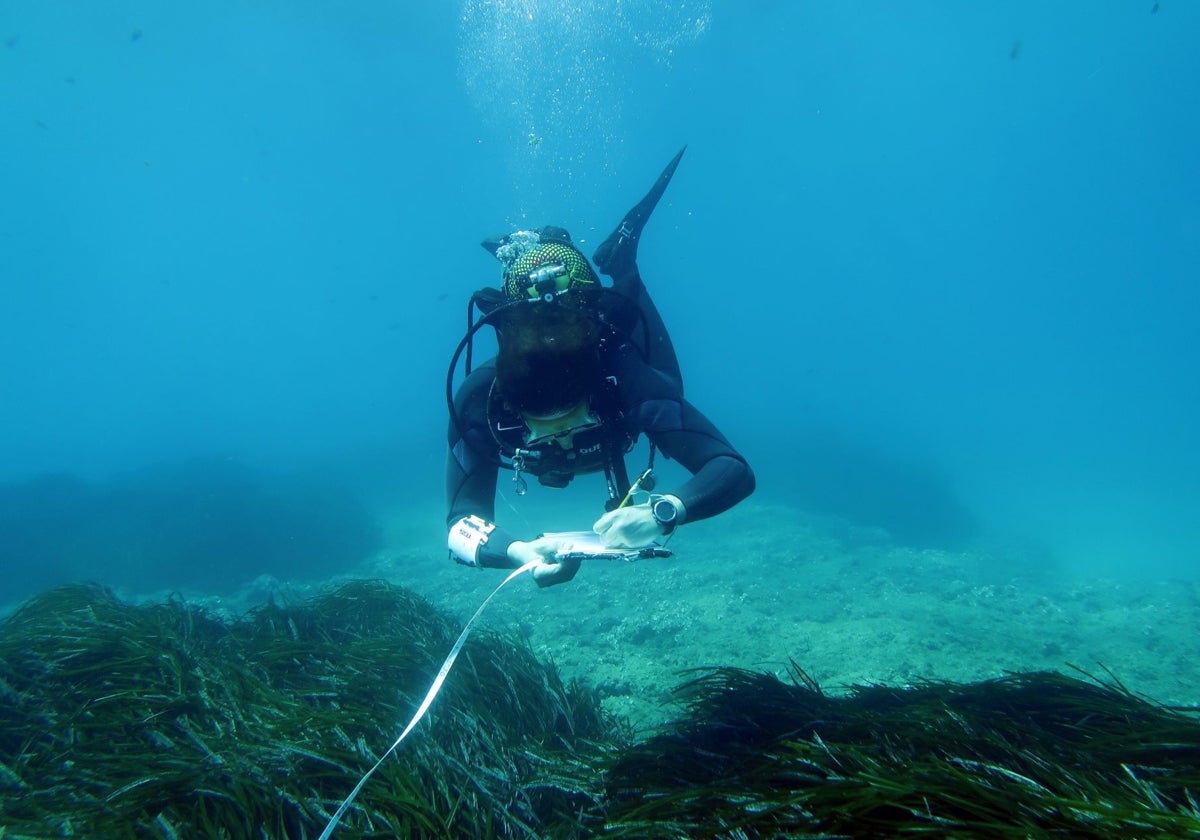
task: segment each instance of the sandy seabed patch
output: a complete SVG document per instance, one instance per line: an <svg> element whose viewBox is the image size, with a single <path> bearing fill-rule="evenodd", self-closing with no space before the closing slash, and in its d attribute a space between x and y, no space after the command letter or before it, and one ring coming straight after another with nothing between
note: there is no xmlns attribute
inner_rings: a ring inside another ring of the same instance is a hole
<svg viewBox="0 0 1200 840"><path fill-rule="evenodd" d="M976 681L1012 671L1079 668L1101 676L1106 667L1130 689L1167 705L1200 704L1200 584L1180 581L1120 581L1071 578L1020 560L895 546L878 535L863 535L779 506L748 502L719 518L683 527L671 544L675 557L631 563L587 563L573 582L541 591L529 580L517 579L493 601L480 625L525 639L538 655L554 662L565 677L588 680L602 689L607 707L645 728L672 716L671 692L693 667L734 666L783 674L793 661L833 694L852 684L906 685L921 680ZM454 565L439 547L393 538L389 549L365 564L361 572L407 586L464 621L504 577L499 570L476 570ZM787 522L787 539L780 539L780 522Z"/></svg>

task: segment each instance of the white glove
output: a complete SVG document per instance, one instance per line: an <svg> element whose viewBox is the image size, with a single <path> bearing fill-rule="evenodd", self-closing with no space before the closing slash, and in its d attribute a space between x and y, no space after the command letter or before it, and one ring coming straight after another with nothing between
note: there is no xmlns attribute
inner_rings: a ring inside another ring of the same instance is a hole
<svg viewBox="0 0 1200 840"><path fill-rule="evenodd" d="M653 515L651 505L647 504L630 505L607 512L594 524L593 531L599 535L606 546L619 549L635 549L650 545L663 538L662 528Z"/></svg>
<svg viewBox="0 0 1200 840"><path fill-rule="evenodd" d="M539 587L546 587L570 581L577 573L582 562L578 559L558 559L557 554L562 544L560 539L548 537L540 537L530 542L515 541L508 548L508 556L518 568L533 560L540 559L541 563L530 570L531 575Z"/></svg>

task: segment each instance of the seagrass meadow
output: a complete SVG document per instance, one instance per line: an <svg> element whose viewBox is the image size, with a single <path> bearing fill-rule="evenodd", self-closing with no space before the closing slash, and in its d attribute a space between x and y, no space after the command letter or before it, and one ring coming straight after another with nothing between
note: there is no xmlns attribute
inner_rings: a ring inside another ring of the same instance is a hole
<svg viewBox="0 0 1200 840"><path fill-rule="evenodd" d="M690 672L676 689L677 716L649 732L636 733L582 680L565 681L523 643L483 631L469 641L429 718L364 787L334 837L707 837L740 838L889 836L1082 837L1194 836L1200 829L1200 724L1193 710L1164 707L1132 693L1111 673L1036 671L968 683L923 681L900 687L861 685L831 697L796 664L784 676L721 666ZM76 585L45 591L6 617L0 632L0 837L309 838L317 836L338 804L411 716L456 637L461 623L405 588L378 581L353 581L296 604L265 603L236 618L222 618L178 598L132 606L99 586Z"/></svg>
<svg viewBox="0 0 1200 840"><path fill-rule="evenodd" d="M355 582L296 607L264 606L229 624L178 601L131 607L97 586L70 586L40 594L6 619L0 632L0 826L4 837L314 837L372 760L372 752L392 742L397 722L409 719L459 630L425 602L402 589L376 582ZM484 633L460 659L429 726L371 779L337 837L450 837L537 836L542 825L574 824L574 814L594 814L601 790L593 770L620 739L620 727L603 718L586 687L561 684L554 670L537 662L528 650Z"/></svg>

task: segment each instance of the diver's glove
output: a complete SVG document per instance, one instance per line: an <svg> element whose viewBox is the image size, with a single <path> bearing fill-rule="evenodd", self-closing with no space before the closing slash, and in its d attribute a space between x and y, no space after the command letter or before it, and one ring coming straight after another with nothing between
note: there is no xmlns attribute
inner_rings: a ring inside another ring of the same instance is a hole
<svg viewBox="0 0 1200 840"><path fill-rule="evenodd" d="M540 559L541 563L531 569L530 574L539 587L546 587L570 581L578 572L581 562L580 558L559 557L558 553L563 540L550 537L540 537L530 542L515 541L508 548L508 555L515 567L520 567L531 561Z"/></svg>
<svg viewBox="0 0 1200 840"><path fill-rule="evenodd" d="M649 503L620 507L603 515L592 528L609 548L635 549L662 542L684 519L684 505L675 495L653 496Z"/></svg>

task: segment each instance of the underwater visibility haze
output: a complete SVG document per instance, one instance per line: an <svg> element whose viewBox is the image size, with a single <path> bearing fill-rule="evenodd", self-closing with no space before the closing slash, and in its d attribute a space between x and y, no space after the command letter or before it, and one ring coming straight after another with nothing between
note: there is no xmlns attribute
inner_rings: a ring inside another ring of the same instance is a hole
<svg viewBox="0 0 1200 840"><path fill-rule="evenodd" d="M61 473L101 486L131 473L216 457L267 471L320 470L362 491L437 508L444 430L441 384L469 292L497 282L498 269L476 243L513 227L561 224L593 247L676 148L690 144L684 165L645 237L644 270L678 345L691 395L750 457L765 495L920 543L960 547L982 538L1085 572L1194 578L1200 545L1200 444L1197 440L1197 207L1195 10L1188 4L1117 6L1015 4L992 10L872 4L554 3L456 3L219 4L183 11L150 4L6 3L0 22L4 160L0 239L5 277L2 482L19 497L39 477Z"/></svg>
<svg viewBox="0 0 1200 840"><path fill-rule="evenodd" d="M238 728L323 689L386 691L313 655L303 675L289 671L293 647L358 633L354 655L409 675L390 610L413 610L432 658L500 580L445 559L446 374L473 291L500 283L500 266L479 242L514 230L561 224L589 256L681 146L688 150L640 242L639 265L679 352L688 393L755 468L757 492L728 514L680 528L669 559L586 565L574 582L542 591L519 579L491 605L478 665L488 696L452 688L474 710L432 715L439 734L494 707L502 690L485 661L509 663L558 710L537 722L557 735L531 763L496 753L487 796L524 784L513 823L469 830L537 831L574 812L589 832L597 803L634 802L655 747L687 764L695 743L669 736L621 755L635 728L662 724L670 689L689 668L718 668L683 692L693 736L727 690L768 691L761 713L777 721L846 687L871 717L880 698L862 686L957 680L1106 708L1144 694L1177 708L1200 704L1200 122L1200 6L1182 2L1012 4L495 0L157 3L8 0L0 10L0 597L3 680L36 730L40 668L78 686L100 673L68 656L21 660L24 640L107 638L127 663L151 654L120 641L127 628L163 636L169 659L238 685L205 713L249 778L300 779L277 832L310 831L402 724L424 686L407 685L363 746L349 724L337 744L311 742L277 716L278 736L305 743L283 760ZM502 472L496 518L518 536L591 527L605 498L597 476L520 497ZM183 685L156 671L87 684L103 695ZM1195 768L1175 767L1161 828L1178 828ZM576 779L534 794L541 766L566 781L576 767L613 769L613 790ZM1007 765L1022 796L1054 786L1033 767ZM1100 696L1061 683L1068 664L1102 676ZM1146 727L1195 738L1178 709ZM141 742L200 744L193 731L161 729ZM791 687L777 695L740 669L765 670ZM1055 733L1058 708L1020 706ZM439 789L428 826L454 804L454 791ZM633 805L609 829L638 837ZM157 832L149 787L135 817ZM682 473L670 462L657 464L664 488ZM1010 758L981 750L973 771ZM644 442L628 458L634 475L645 465ZM1103 819L1138 821L1118 803ZM336 702L319 711L332 732ZM356 727L375 711L353 706Z"/></svg>

